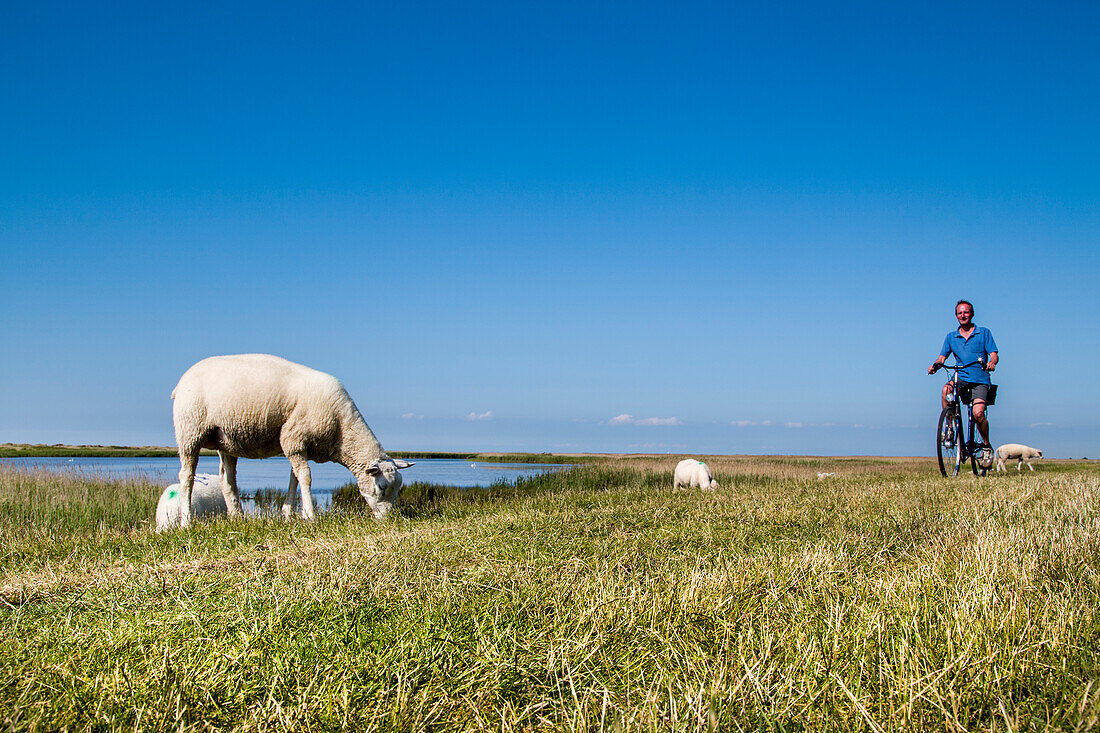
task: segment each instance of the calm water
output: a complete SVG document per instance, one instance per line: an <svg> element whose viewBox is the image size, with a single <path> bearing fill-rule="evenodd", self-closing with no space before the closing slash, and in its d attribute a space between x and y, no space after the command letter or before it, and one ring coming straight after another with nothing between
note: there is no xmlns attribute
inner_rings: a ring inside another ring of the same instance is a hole
<svg viewBox="0 0 1100 733"><path fill-rule="evenodd" d="M422 482L466 488L488 486L499 481L513 482L518 478L556 471L569 467L564 464L535 464L489 463L452 459L416 459L413 466L401 471L406 484ZM0 459L0 464L60 471L75 471L113 478L139 475L164 486L178 481L179 459L173 458L21 458ZM289 484L290 464L284 457L261 460L239 459L237 469L238 485L243 496L250 495L257 490L273 488L284 492ZM311 463L312 493L319 506L327 506L335 489L356 479L344 466L332 463ZM196 472L218 474L219 460L217 456L201 456Z"/></svg>

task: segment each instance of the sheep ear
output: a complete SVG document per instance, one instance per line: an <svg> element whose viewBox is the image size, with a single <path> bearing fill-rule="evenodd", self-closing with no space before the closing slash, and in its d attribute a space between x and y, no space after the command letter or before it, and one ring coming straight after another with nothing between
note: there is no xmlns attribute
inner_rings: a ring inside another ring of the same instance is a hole
<svg viewBox="0 0 1100 733"><path fill-rule="evenodd" d="M382 472L379 466L379 461L375 460L370 463L366 469L366 473L369 475L378 475Z"/></svg>
<svg viewBox="0 0 1100 733"><path fill-rule="evenodd" d="M395 466L399 469L403 469L408 468L416 464L402 459L392 459Z"/></svg>

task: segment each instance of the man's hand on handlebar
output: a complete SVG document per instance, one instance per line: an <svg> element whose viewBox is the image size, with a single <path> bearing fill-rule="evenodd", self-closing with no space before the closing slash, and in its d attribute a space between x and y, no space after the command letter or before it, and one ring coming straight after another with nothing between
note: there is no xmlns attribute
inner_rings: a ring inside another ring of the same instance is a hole
<svg viewBox="0 0 1100 733"><path fill-rule="evenodd" d="M984 370L990 372L994 371L996 366L996 360L991 359L987 364L983 359L979 358L978 360L965 365L956 364L946 368L952 369L957 371L963 369L973 366L978 365ZM937 361L928 367L927 371L929 375L933 374L941 368L946 366L944 361Z"/></svg>

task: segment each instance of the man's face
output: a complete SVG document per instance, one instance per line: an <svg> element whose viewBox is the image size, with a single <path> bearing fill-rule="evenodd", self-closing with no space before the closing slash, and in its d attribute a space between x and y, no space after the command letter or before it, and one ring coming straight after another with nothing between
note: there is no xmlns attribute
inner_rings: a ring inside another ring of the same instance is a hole
<svg viewBox="0 0 1100 733"><path fill-rule="evenodd" d="M956 316L959 322L960 326L966 326L970 324L973 314L972 308L966 304L959 304L956 309Z"/></svg>

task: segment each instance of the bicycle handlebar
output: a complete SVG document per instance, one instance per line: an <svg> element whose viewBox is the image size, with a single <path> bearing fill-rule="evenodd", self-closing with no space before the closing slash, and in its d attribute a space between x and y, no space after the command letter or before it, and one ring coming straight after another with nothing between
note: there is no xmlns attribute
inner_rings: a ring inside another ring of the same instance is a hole
<svg viewBox="0 0 1100 733"><path fill-rule="evenodd" d="M941 364L936 365L932 373L933 374L941 368L949 369L957 371L963 369L976 365L982 365L984 368L984 363L981 359L964 365L957 364L953 365Z"/></svg>

